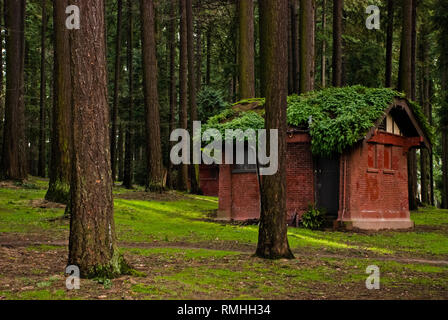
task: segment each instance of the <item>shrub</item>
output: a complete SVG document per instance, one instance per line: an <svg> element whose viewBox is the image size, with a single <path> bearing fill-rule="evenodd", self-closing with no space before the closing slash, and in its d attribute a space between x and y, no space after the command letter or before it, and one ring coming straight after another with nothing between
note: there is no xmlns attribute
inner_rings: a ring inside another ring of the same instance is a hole
<svg viewBox="0 0 448 320"><path fill-rule="evenodd" d="M301 220L301 224L304 228L313 230L317 230L322 228L324 224L325 220L325 214L324 210L319 209L312 205L310 205L308 211L304 213Z"/></svg>

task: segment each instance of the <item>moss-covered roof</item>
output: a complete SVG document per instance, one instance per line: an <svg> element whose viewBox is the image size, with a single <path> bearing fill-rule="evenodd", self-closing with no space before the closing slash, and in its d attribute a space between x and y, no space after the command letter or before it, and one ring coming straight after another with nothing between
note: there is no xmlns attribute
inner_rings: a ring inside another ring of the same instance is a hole
<svg viewBox="0 0 448 320"><path fill-rule="evenodd" d="M378 120L383 117L395 98L404 98L403 94L388 88L368 88L361 86L354 86L341 88L330 88L301 95L293 95L288 97L287 121L290 126L309 129L312 140L312 154L325 156L334 153L341 153L346 149L365 137L368 132L373 128ZM248 129L264 129L264 104L265 100L260 98L240 101L216 116L211 117L203 129L211 128L218 129L223 135L226 129L240 129L244 131ZM408 104L426 137L431 140L433 135L433 131L420 106L410 101Z"/></svg>

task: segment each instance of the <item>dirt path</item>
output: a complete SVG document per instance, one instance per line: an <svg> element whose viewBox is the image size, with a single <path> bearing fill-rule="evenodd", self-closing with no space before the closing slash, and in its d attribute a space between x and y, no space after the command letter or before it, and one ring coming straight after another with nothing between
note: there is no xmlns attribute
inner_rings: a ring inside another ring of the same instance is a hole
<svg viewBox="0 0 448 320"><path fill-rule="evenodd" d="M234 245L230 244L221 245L218 243L199 243L177 242L165 243L167 242L154 242L150 243L140 242L119 242L119 247L129 249L176 249L185 250L189 249L196 250L204 249L208 250L227 251L244 254L250 254L256 251L255 245L238 243ZM293 251L296 256L305 257L329 258L342 259L348 259L352 258L368 260L391 261L408 264L425 264L439 266L448 266L448 260L437 260L413 258L409 258L394 256L369 256L349 254L321 253L315 251L311 252L304 250L297 249ZM51 240L43 241L37 237L30 236L25 239L18 239L12 240L10 236L0 235L0 246L8 248L19 248L36 246L54 246L64 248L68 247L68 241L64 240Z"/></svg>

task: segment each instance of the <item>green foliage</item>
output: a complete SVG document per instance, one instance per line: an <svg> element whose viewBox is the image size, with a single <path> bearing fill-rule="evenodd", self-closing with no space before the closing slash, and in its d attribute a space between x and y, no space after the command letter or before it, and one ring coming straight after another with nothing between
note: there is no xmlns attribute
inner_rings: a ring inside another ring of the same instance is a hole
<svg viewBox="0 0 448 320"><path fill-rule="evenodd" d="M216 129L220 132L224 139L226 130L235 130L239 129L243 131L250 129L256 130L264 128L265 124L264 118L258 113L253 111L243 112L240 113L232 109L226 109L223 113L211 118L203 128L203 131L210 129Z"/></svg>
<svg viewBox="0 0 448 320"><path fill-rule="evenodd" d="M301 223L305 228L313 230L317 230L322 228L325 221L325 212L322 210L317 209L317 208L312 205L310 205L308 211L303 214L301 221Z"/></svg>
<svg viewBox="0 0 448 320"><path fill-rule="evenodd" d="M200 121L205 121L211 117L223 111L229 105L224 101L224 96L221 90L217 90L211 87L206 86L202 88L197 97L198 111Z"/></svg>
<svg viewBox="0 0 448 320"><path fill-rule="evenodd" d="M353 145L365 136L390 105L395 97L403 97L403 94L388 88L369 88L357 85L352 87L332 88L307 93L299 96L293 95L288 97L287 121L289 125L309 129L312 137L312 153L320 156L329 156L335 153L341 153L348 147ZM210 119L204 129L209 128L216 128L223 134L226 129L239 129L246 130L250 128L257 130L264 128L263 112L259 110L246 112L235 110L238 105L252 103L258 101L263 105L264 99L248 99L240 102L216 116ZM410 102L410 106L422 128L431 140L433 136L433 131L421 108L415 102Z"/></svg>
<svg viewBox="0 0 448 320"><path fill-rule="evenodd" d="M372 89L360 86L352 86L354 87L336 88L331 88L320 91L311 92L304 95L290 97L288 101L288 111L287 113L288 123L295 126L303 127L309 124L310 132L312 139L312 152L317 155L327 156L333 153L342 153L344 149L351 146L358 141L374 126L376 121L383 115L385 110L392 102L395 96L400 94L390 89Z"/></svg>

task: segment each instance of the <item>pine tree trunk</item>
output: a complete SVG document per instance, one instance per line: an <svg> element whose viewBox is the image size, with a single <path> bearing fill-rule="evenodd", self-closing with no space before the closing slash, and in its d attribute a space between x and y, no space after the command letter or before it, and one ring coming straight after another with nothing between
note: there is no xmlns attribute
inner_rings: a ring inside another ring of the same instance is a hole
<svg viewBox="0 0 448 320"><path fill-rule="evenodd" d="M209 29L206 34L207 55L206 60L206 85L209 86L211 81L211 48L212 44L211 37L211 30Z"/></svg>
<svg viewBox="0 0 448 320"><path fill-rule="evenodd" d="M90 28L85 27L70 33L72 82L73 86L72 97L73 135L73 155L71 189L71 211L69 253L69 264L79 266L82 277L112 277L122 274L125 264L117 248L113 212L112 182L110 156L110 134L108 126L109 120L106 68L106 61L103 0L75 1L83 15L82 23Z"/></svg>
<svg viewBox="0 0 448 320"><path fill-rule="evenodd" d="M413 0L408 1L403 1L403 24L401 45L399 79L398 89L406 94L406 95L410 100L414 96L413 75L412 76L413 69L412 65L413 57ZM408 170L409 204L410 210L414 210L418 207L416 198L417 190L416 186L417 178L416 174L417 170L417 162L415 150L411 150L409 153Z"/></svg>
<svg viewBox="0 0 448 320"><path fill-rule="evenodd" d="M46 114L46 77L45 70L46 48L46 37L47 21L46 4L46 0L41 0L42 10L42 16L41 39L41 68L40 73L41 77L40 82L40 112L39 135L39 145L38 168L38 176L42 177L46 176Z"/></svg>
<svg viewBox="0 0 448 320"><path fill-rule="evenodd" d="M261 0L266 2L262 5L264 10L262 24L264 24L270 37L266 37L265 47L266 63L266 111L265 121L267 130L278 129L279 140L278 157L279 168L277 174L270 176L263 176L261 198L261 212L258 243L256 255L263 258L275 259L282 258L294 258L289 246L287 235L286 212L286 118L287 92L287 72L288 62L287 43L288 29L286 16L288 11L288 0ZM268 133L267 141L271 140Z"/></svg>
<svg viewBox="0 0 448 320"><path fill-rule="evenodd" d="M4 105L4 98L3 93L4 95L3 66L3 54L0 54L0 151L2 150L3 140L3 124L5 112ZM3 8L4 8L2 0L0 0L0 25L3 25ZM3 52L3 33L0 32L0 52ZM0 152L0 163L2 163L1 161L2 155ZM0 178L1 176L1 169L0 171Z"/></svg>
<svg viewBox="0 0 448 320"><path fill-rule="evenodd" d="M269 37L266 30L266 25L263 24L262 21L265 21L266 17L264 15L266 11L264 7L267 1L263 0L258 0L259 10L259 32L260 42L259 46L260 56L260 93L262 97L266 97L266 69L265 67L267 62L266 60L266 56L265 52L267 37Z"/></svg>
<svg viewBox="0 0 448 320"><path fill-rule="evenodd" d="M195 58L194 49L194 40L193 17L192 0L186 0L187 8L187 40L188 62L188 80L189 102L190 124L191 146L193 146L193 122L198 120L197 105L196 78ZM194 194L200 194L199 184L197 180L196 169L196 165L190 163L189 167L190 185L190 192ZM191 159L193 159L193 148L189 148L191 149Z"/></svg>
<svg viewBox="0 0 448 320"><path fill-rule="evenodd" d="M113 102L112 111L111 138L111 157L112 177L115 182L117 172L117 129L118 113L119 97L120 87L121 65L121 56L122 22L123 0L117 0L117 28L116 32L115 55L115 63L114 86Z"/></svg>
<svg viewBox="0 0 448 320"><path fill-rule="evenodd" d="M51 151L51 158L49 170L49 178L50 176L49 188L45 196L46 200L54 202L68 204L70 195L71 159L72 137L71 94L72 89L70 63L70 53L69 32L65 25L65 10L68 5L68 0L53 1L54 41L54 76L52 128Z"/></svg>
<svg viewBox="0 0 448 320"><path fill-rule="evenodd" d="M386 57L385 86L390 88L392 85L392 73L393 51L393 45L394 23L394 0L388 0L387 3L388 11L387 26Z"/></svg>
<svg viewBox="0 0 448 320"><path fill-rule="evenodd" d="M239 30L239 49L238 54L239 62L238 60L239 76L239 99L255 98L255 66L254 57L255 53L254 40L254 9L253 0L238 0Z"/></svg>
<svg viewBox="0 0 448 320"><path fill-rule="evenodd" d="M321 84L322 88L326 88L327 84L327 78L326 73L327 63L326 50L327 50L325 37L326 33L327 24L326 17L326 11L327 9L326 4L326 0L323 0L322 5L322 32L324 36L324 38L322 42L322 50L321 71Z"/></svg>
<svg viewBox="0 0 448 320"><path fill-rule="evenodd" d="M123 181L124 179L124 146L125 130L122 119L121 121L120 119L119 127L118 148L117 152L118 154L118 181Z"/></svg>
<svg viewBox="0 0 448 320"><path fill-rule="evenodd" d="M196 52L195 56L196 66L196 91L199 93L202 89L202 79L203 75L202 70L203 52L202 37L202 0L197 0L197 15L198 17L196 25Z"/></svg>
<svg viewBox="0 0 448 320"><path fill-rule="evenodd" d="M408 1L403 1L403 19L402 36L401 43L400 60L399 77L398 90L404 92L408 98L412 98L412 68L411 64L412 58L412 4L413 0Z"/></svg>
<svg viewBox="0 0 448 320"><path fill-rule="evenodd" d="M134 92L133 53L134 36L133 29L133 0L127 0L128 16L128 32L127 57L128 79L129 84L128 87L128 122L126 127L125 148L124 173L123 182L123 186L128 189L132 189L133 185L134 138L134 113L133 90Z"/></svg>
<svg viewBox="0 0 448 320"><path fill-rule="evenodd" d="M432 123L432 113L430 91L430 81L431 83L428 67L428 50L429 46L428 39L429 32L428 28L428 23L424 23L421 28L420 35L419 51L420 79L420 103L423 108L423 110L430 123ZM422 149L420 158L421 162L420 164L421 170L421 184L422 202L427 205L432 204L431 187L430 185L431 181L431 173L430 166L434 164L431 163L430 151L426 149Z"/></svg>
<svg viewBox="0 0 448 320"><path fill-rule="evenodd" d="M5 120L3 137L1 174L2 178L21 181L27 178L26 140L25 133L25 116L24 93L24 66L25 44L24 35L25 13L26 0L9 0L5 2L5 25L8 31L6 38L6 84L5 107Z"/></svg>
<svg viewBox="0 0 448 320"><path fill-rule="evenodd" d="M161 191L165 188L164 176L164 172L162 160L161 137L160 130L159 99L158 92L158 70L156 54L155 23L155 17L154 4L153 0L141 0L142 46L143 71L144 83L144 89L146 128L146 153L147 175L146 186L147 190L156 191Z"/></svg>
<svg viewBox="0 0 448 320"><path fill-rule="evenodd" d="M442 203L442 208L447 209L448 209L448 129L446 125L446 123L443 129L442 127L442 178L443 182Z"/></svg>
<svg viewBox="0 0 448 320"><path fill-rule="evenodd" d="M300 93L303 93L314 90L315 72L315 6L315 0L302 0L300 7Z"/></svg>
<svg viewBox="0 0 448 320"><path fill-rule="evenodd" d="M176 66L176 0L170 0L170 14L169 33L169 37L168 41L169 45L169 89L168 87L169 92L170 114L169 133L171 134L176 128L177 97L176 74L175 68ZM174 168L171 161L169 161L168 174L167 179L167 183L169 188L174 188L175 184L173 177L173 170ZM173 147L174 143L170 141L170 149Z"/></svg>
<svg viewBox="0 0 448 320"><path fill-rule="evenodd" d="M179 0L180 12L180 66L179 75L180 97L179 120L179 128L187 130L188 128L188 114L187 116L188 108L188 56L187 21L187 5L186 0ZM178 189L184 191L188 190L188 164L181 164L178 176Z"/></svg>
<svg viewBox="0 0 448 320"><path fill-rule="evenodd" d="M343 0L334 0L333 3L333 68L333 80L332 82L334 87L341 87L342 85L343 72L342 43L342 23L344 3Z"/></svg>

